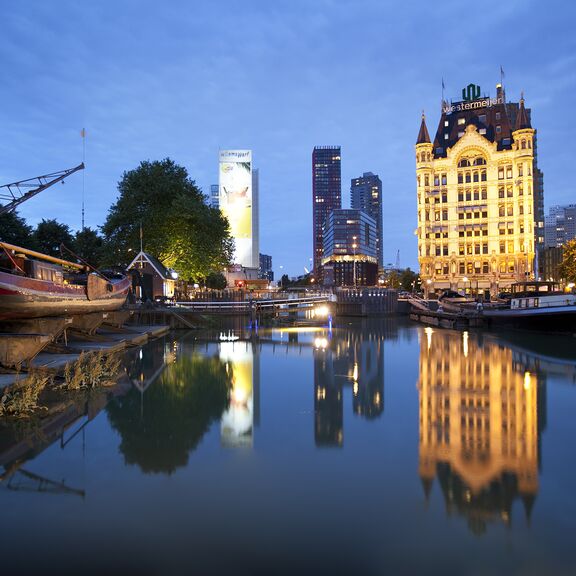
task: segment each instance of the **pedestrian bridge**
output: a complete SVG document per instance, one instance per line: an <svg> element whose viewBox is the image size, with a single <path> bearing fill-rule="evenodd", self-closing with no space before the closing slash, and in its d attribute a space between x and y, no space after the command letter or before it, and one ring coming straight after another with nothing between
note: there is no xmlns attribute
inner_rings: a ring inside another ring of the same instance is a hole
<svg viewBox="0 0 576 576"><path fill-rule="evenodd" d="M173 307L198 312L222 313L227 314L247 314L261 312L268 312L273 313L283 311L294 311L311 309L321 304L326 304L335 300L333 294L323 294L325 295L310 296L294 298L274 299L258 299L239 301L188 301L176 302Z"/></svg>

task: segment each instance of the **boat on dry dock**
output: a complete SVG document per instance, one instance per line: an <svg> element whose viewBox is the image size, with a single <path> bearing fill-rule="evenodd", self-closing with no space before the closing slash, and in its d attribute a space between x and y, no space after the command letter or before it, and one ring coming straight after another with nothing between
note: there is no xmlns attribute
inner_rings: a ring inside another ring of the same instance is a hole
<svg viewBox="0 0 576 576"><path fill-rule="evenodd" d="M93 271L86 265L72 262L2 242L0 242L0 321L21 318L33 318L83 314L91 312L107 312L119 309L125 303L131 284L131 277L122 273Z"/></svg>

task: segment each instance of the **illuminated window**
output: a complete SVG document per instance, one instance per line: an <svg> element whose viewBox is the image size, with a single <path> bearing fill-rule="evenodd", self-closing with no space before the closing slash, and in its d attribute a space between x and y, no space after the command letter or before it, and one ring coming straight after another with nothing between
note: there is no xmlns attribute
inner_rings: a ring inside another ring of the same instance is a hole
<svg viewBox="0 0 576 576"><path fill-rule="evenodd" d="M466 122L465 118L459 118L458 121L458 125L464 125Z"/></svg>

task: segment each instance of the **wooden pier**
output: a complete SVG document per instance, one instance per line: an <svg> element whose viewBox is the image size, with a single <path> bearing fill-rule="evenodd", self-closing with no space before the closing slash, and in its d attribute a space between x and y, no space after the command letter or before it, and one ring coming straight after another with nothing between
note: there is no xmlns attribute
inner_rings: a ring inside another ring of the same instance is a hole
<svg viewBox="0 0 576 576"><path fill-rule="evenodd" d="M168 332L171 328L167 325L128 326L124 324L132 315L130 311L122 310L117 312L88 314L77 317L29 319L2 323L0 335L0 362L3 372L0 376L0 389L13 383L20 372L25 372L36 369L46 370L60 375L66 365L77 360L81 354L102 353L112 354L123 350L128 347L141 345Z"/></svg>

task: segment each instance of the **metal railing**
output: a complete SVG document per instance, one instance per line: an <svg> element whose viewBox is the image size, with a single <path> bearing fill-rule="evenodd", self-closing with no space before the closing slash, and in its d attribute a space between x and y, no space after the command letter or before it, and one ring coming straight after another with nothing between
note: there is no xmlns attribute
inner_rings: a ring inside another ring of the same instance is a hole
<svg viewBox="0 0 576 576"><path fill-rule="evenodd" d="M269 299L264 300L238 301L187 301L177 302L172 305L176 308L192 310L215 311L246 312L256 309L283 309L310 308L317 304L330 302L332 295L324 295L299 298Z"/></svg>

